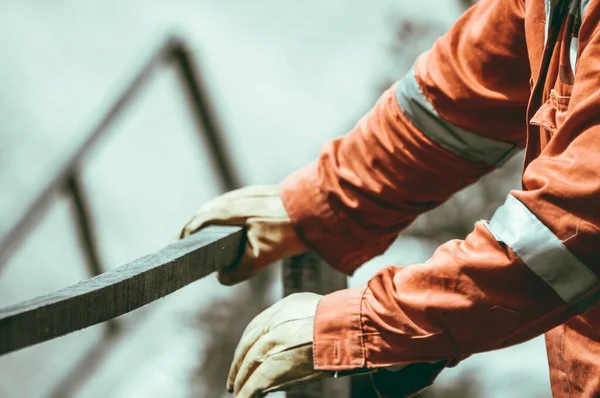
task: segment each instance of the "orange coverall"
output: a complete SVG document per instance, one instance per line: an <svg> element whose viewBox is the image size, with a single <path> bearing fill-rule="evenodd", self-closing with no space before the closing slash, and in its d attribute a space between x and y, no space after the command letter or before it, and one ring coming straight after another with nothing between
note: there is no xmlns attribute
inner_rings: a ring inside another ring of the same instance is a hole
<svg viewBox="0 0 600 398"><path fill-rule="evenodd" d="M349 274L367 260L383 252L418 215L443 203L451 195L500 165L517 150L527 148L521 190L512 191L490 220L477 222L472 233L463 240L453 240L441 246L427 262L406 267L389 267L378 272L365 287L343 290L323 297L316 313L313 358L317 369L343 371L388 367L408 362L435 363L450 366L474 353L511 346L545 333L553 395L557 397L585 397L600 396L600 267L600 1L572 0L483 0L466 12L444 36L419 58L409 73L387 91L350 134L325 144L318 160L285 179L281 195L301 239L334 267ZM381 371L379 390L383 396L402 396L402 372Z"/></svg>

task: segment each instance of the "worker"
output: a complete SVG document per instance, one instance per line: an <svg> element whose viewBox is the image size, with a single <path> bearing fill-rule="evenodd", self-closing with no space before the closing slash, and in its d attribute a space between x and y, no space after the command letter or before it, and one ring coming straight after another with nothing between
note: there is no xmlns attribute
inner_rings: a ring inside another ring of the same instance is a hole
<svg viewBox="0 0 600 398"><path fill-rule="evenodd" d="M324 144L318 160L290 175L279 186L252 186L228 193L203 206L181 232L182 238L208 224L233 224L247 227L247 246L239 264L218 274L221 282L228 286L252 277L275 260L312 249L332 266L349 275L369 259L384 252L401 231L419 215L443 203L450 196L501 165L517 151L526 149L521 190L512 190L490 219L476 222L473 231L463 240L453 240L441 245L427 262L404 267L393 266L380 270L366 285L321 296L306 293L287 297L257 316L247 327L236 350L227 386L237 397L248 398L288 387L296 382L334 375L370 372L381 397L410 397L413 380L424 374L431 382L443 367L453 366L472 354L515 345L545 333L553 397L600 397L600 286L600 0L481 0L460 17L453 27L416 61L412 69L380 97L374 106L347 135Z"/></svg>

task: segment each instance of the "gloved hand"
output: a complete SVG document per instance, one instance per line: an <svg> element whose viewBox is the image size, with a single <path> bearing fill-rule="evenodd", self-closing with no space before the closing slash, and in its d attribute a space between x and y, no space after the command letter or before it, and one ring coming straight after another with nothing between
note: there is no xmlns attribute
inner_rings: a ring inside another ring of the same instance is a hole
<svg viewBox="0 0 600 398"><path fill-rule="evenodd" d="M201 207L186 225L180 230L179 239L183 238L210 224L246 226L247 240L243 255L238 264L226 269L219 271L218 277L220 282L225 285L233 285L257 275L267 265L282 258L297 255L307 250L296 234L279 194L279 188L276 184L266 186L252 186L232 191L215 198Z"/></svg>
<svg viewBox="0 0 600 398"><path fill-rule="evenodd" d="M313 327L317 304L322 296L311 293L298 293L287 297L264 311L252 320L245 330L235 352L227 383L227 389L234 394L236 398L253 398L267 393L284 389L299 382L329 376L327 372L315 371L313 367Z"/></svg>

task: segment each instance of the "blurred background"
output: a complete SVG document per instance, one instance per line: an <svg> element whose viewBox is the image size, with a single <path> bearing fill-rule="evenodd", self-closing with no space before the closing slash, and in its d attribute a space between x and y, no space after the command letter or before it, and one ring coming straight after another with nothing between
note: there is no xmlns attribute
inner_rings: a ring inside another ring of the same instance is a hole
<svg viewBox="0 0 600 398"><path fill-rule="evenodd" d="M174 34L184 39L200 76L235 175L243 185L276 182L316 157L323 141L345 133L369 109L383 90L407 71L416 57L452 24L472 2L456 0L254 0L101 0L0 0L0 241L6 235L74 152L164 40ZM119 320L120 333L105 343L106 324L0 357L0 397L222 397L231 354L244 327L253 316L282 296L280 269L274 269L251 283L231 288L220 287L212 275ZM146 84L98 142L79 162L81 187L88 200L100 263L109 270L164 246L199 205L222 192L206 140L199 135L178 75L168 65L156 68ZM0 306L4 306L56 290L89 277L72 201L62 190L55 190L46 211L37 213L23 240L0 258ZM380 268L392 264L409 264L425 260L442 241L466 236L477 219L490 217L509 189L518 187L522 157L518 156L501 169L451 199L447 204L422 217L402 235L386 254L367 263L349 282L351 286L363 284ZM539 339L502 351L473 356L454 368L445 370L425 397L550 397L544 341ZM103 352L90 363L90 349Z"/></svg>

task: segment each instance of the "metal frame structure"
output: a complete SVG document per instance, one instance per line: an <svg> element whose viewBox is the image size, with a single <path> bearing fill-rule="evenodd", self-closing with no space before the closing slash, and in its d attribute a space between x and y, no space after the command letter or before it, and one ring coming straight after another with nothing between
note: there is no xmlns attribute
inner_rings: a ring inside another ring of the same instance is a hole
<svg viewBox="0 0 600 398"><path fill-rule="evenodd" d="M121 330L116 317L170 293L187 284L231 263L237 257L242 238L240 228L217 233L203 230L197 235L109 272L105 272L98 252L91 214L80 177L86 155L107 132L113 122L135 98L160 65L173 65L177 70L199 133L204 136L217 173L221 190L226 191L239 187L240 182L226 153L217 123L197 67L186 43L180 38L170 37L156 49L92 130L85 135L86 139L76 150L64 156L65 162L56 168L56 172L8 231L0 240L0 272L18 246L23 242L49 205L55 191L64 191L72 201L76 226L88 273L91 278L63 290L0 310L0 355L102 322L106 324L101 342L87 353L72 373L58 384L49 397L67 397L97 366ZM284 290L286 295L298 291L310 291L323 294L346 287L346 277L328 267L316 256L308 254L285 260L284 265ZM315 397L344 398L349 396L349 383L337 381L333 383L324 382L300 387L288 393L289 397ZM85 311L91 298L111 302L110 308L93 311ZM189 266L192 261L201 263L200 268Z"/></svg>
<svg viewBox="0 0 600 398"><path fill-rule="evenodd" d="M205 88L188 46L181 38L172 36L166 39L150 56L110 107L91 130L85 134L86 140L74 151L63 156L64 162L56 167L56 171L34 200L25 208L17 222L13 224L0 242L0 273L6 265L10 257L27 237L51 203L54 193L58 191L64 191L73 204L77 233L83 252L87 271L90 276L96 276L103 273L104 269L98 252L91 214L80 177L80 173L85 157L101 138L110 132L109 127L136 97L160 66L171 66L176 68L199 134L203 135L209 147L207 152L212 156L221 190L226 191L239 187L240 183L232 165L228 159L222 139L222 135L214 118ZM120 325L116 319L107 320L102 341L81 360L81 366L77 366L75 372L59 383L51 396L60 397L68 395L82 378L91 371L118 334Z"/></svg>
<svg viewBox="0 0 600 398"><path fill-rule="evenodd" d="M63 189L71 197L77 210L77 221L86 255L86 261L91 275L98 274L102 269L95 245L95 241L85 197L79 177L79 171L85 156L103 136L107 134L112 123L136 97L157 68L162 65L171 65L177 68L200 135L204 134L209 146L208 151L216 167L219 182L223 191L234 189L240 186L239 180L230 161L228 160L221 137L221 132L217 124L202 81L188 47L182 39L171 36L158 47L100 120L91 130L83 135L88 138L74 152L63 155L64 163L56 167L56 172L40 192L36 199L24 210L19 220L11 227L0 242L0 272L5 265L8 259L15 249L28 235L32 226L38 222L39 216L48 206L55 191Z"/></svg>

